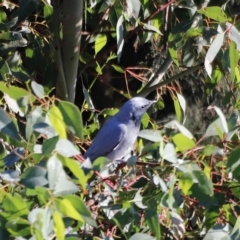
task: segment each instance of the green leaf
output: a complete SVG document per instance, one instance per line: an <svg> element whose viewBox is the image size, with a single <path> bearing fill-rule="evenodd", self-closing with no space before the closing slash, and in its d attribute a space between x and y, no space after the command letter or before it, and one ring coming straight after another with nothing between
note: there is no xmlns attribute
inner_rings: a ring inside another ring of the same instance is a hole
<svg viewBox="0 0 240 240"><path fill-rule="evenodd" d="M149 209L146 210L145 216L145 220L150 229L154 234L156 238L157 239L161 239L161 235L159 219L159 214L154 210L149 208Z"/></svg>
<svg viewBox="0 0 240 240"><path fill-rule="evenodd" d="M116 30L117 36L117 51L118 61L119 63L121 58L123 46L124 44L124 19L122 15L121 18L120 16L117 22Z"/></svg>
<svg viewBox="0 0 240 240"><path fill-rule="evenodd" d="M96 36L95 45L95 54L96 56L98 52L106 45L107 41L107 36L104 34L99 34Z"/></svg>
<svg viewBox="0 0 240 240"><path fill-rule="evenodd" d="M4 92L2 93L7 93L10 97L14 99L18 99L29 95L31 96L31 101L35 101L36 98L29 92L26 90L25 89L9 85L10 86L6 86L4 83L4 82L1 81L0 84L0 91Z"/></svg>
<svg viewBox="0 0 240 240"><path fill-rule="evenodd" d="M24 200L21 195L20 195L16 193L14 195L8 194L6 194L6 197L4 198L3 205L3 210L10 214L8 218L6 219L11 220L12 220L16 219L21 216L27 215L29 212L28 205L27 201Z"/></svg>
<svg viewBox="0 0 240 240"><path fill-rule="evenodd" d="M206 194L211 196L212 194L213 196L213 183L207 178L206 174L202 171L195 171L197 170L193 171L194 181L195 179L194 183L195 182L197 181L198 185L202 192Z"/></svg>
<svg viewBox="0 0 240 240"><path fill-rule="evenodd" d="M55 199L54 202L57 206L60 212L65 216L67 216L81 222L82 223L84 223L84 219L83 218L75 208L71 202L71 201L68 200L63 198L62 200L58 199Z"/></svg>
<svg viewBox="0 0 240 240"><path fill-rule="evenodd" d="M79 167L79 163L75 161L72 161L74 160L66 157L60 156L59 157L60 161L62 162L64 166L69 168L70 170L75 176L78 179L79 183L83 189L84 191L86 188L88 178L85 175L83 170Z"/></svg>
<svg viewBox="0 0 240 240"><path fill-rule="evenodd" d="M53 150L55 150L56 145L59 139L59 136L54 136L56 137L53 137L45 141L42 146L42 153L46 155L47 155L53 152Z"/></svg>
<svg viewBox="0 0 240 240"><path fill-rule="evenodd" d="M230 152L227 163L227 172L233 172L234 174L234 176L238 177L240 174L240 148L238 148L234 149L234 150Z"/></svg>
<svg viewBox="0 0 240 240"><path fill-rule="evenodd" d="M78 108L73 104L69 102L63 101L61 101L58 103L58 107L63 117L64 121L65 124L70 131L74 134L80 138L80 140L83 140L83 126L82 117L80 112Z"/></svg>
<svg viewBox="0 0 240 240"><path fill-rule="evenodd" d="M65 238L65 228L62 217L58 211L54 211L53 216L54 227L54 231L55 231L57 239L60 240L64 240Z"/></svg>
<svg viewBox="0 0 240 240"><path fill-rule="evenodd" d="M184 194L187 195L189 194L189 190L190 190L194 182L193 175L191 173L187 172L183 173L182 173L179 179L179 185Z"/></svg>
<svg viewBox="0 0 240 240"><path fill-rule="evenodd" d="M230 64L231 72L230 70L231 76L231 80L234 81L235 77L235 67L237 67L239 58L239 53L237 49L236 48L236 44L232 41L231 41L229 49L229 56Z"/></svg>
<svg viewBox="0 0 240 240"><path fill-rule="evenodd" d="M11 234L11 236L20 237L18 236L25 237L26 237L30 235L31 234L31 230L29 222L25 219L21 218L16 218L6 223L5 227Z"/></svg>
<svg viewBox="0 0 240 240"><path fill-rule="evenodd" d="M97 227L97 223L96 222L93 218L92 216L92 212L89 209L85 204L85 203L80 197L71 195L67 195L69 196L64 196L64 199L69 200L74 208L75 208L84 220L87 223L94 227Z"/></svg>
<svg viewBox="0 0 240 240"><path fill-rule="evenodd" d="M141 123L142 123L144 128L146 128L148 126L150 119L149 115L146 113L144 113L142 119L141 118Z"/></svg>
<svg viewBox="0 0 240 240"><path fill-rule="evenodd" d="M172 139L173 141L179 151L184 151L190 149L191 149L195 146L195 142L191 139L180 133L177 134L172 137Z"/></svg>
<svg viewBox="0 0 240 240"><path fill-rule="evenodd" d="M6 112L0 108L0 132L9 136L16 140L20 141L21 139L15 126L12 120Z"/></svg>
<svg viewBox="0 0 240 240"><path fill-rule="evenodd" d="M116 71L120 73L123 73L124 75L125 72L122 67L112 64L112 66L114 69Z"/></svg>
<svg viewBox="0 0 240 240"><path fill-rule="evenodd" d="M206 156L211 156L217 149L218 148L214 145L210 144L208 145L206 145L203 150L203 154Z"/></svg>
<svg viewBox="0 0 240 240"><path fill-rule="evenodd" d="M178 66L179 66L178 56L178 52L176 48L174 47L169 47L169 52L172 59L174 63Z"/></svg>
<svg viewBox="0 0 240 240"><path fill-rule="evenodd" d="M207 17L220 22L224 22L223 23L227 21L227 17L225 13L222 9L223 8L217 7L213 6L215 7L206 7L208 8L198 10L199 13L203 14Z"/></svg>
<svg viewBox="0 0 240 240"><path fill-rule="evenodd" d="M178 98L174 95L171 97L173 98L174 106L176 114L177 120L180 122L182 119L182 114L181 109Z"/></svg>
<svg viewBox="0 0 240 240"><path fill-rule="evenodd" d="M51 197L50 190L48 188L40 187L36 186L35 189L36 195L37 193L38 201L39 201L41 205L45 205L46 204L50 201L52 196Z"/></svg>
<svg viewBox="0 0 240 240"><path fill-rule="evenodd" d="M53 105L48 112L49 120L50 118L51 125L58 134L60 138L66 139L67 137L64 121L63 117L59 108L54 105Z"/></svg>
<svg viewBox="0 0 240 240"><path fill-rule="evenodd" d="M157 33L160 35L164 35L160 32L159 28L158 30L155 26L149 24L143 23L141 24L143 24L143 28Z"/></svg>

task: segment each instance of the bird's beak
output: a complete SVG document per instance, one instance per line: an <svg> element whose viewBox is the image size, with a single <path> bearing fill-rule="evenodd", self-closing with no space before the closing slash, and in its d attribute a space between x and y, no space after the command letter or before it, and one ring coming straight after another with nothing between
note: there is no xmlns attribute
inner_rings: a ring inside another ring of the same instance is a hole
<svg viewBox="0 0 240 240"><path fill-rule="evenodd" d="M152 105L158 101L156 100L152 100L151 102L151 106Z"/></svg>

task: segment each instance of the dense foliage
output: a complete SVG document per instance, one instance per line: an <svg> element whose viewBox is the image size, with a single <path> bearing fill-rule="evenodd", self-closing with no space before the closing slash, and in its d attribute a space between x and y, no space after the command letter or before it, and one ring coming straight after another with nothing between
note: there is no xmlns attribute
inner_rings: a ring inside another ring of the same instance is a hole
<svg viewBox="0 0 240 240"><path fill-rule="evenodd" d="M0 17L0 170L1 185L0 196L0 239L128 239L132 240L141 239L240 239L240 209L238 203L240 196L240 144L238 113L240 102L239 90L240 74L239 58L240 46L240 1L190 1L131 0L127 1L35 0L8 1L1 0ZM81 168L79 154L85 151L104 119L114 114L123 101L135 95L158 99L157 104L142 118L142 128L132 154L124 164L111 167L106 178L106 171L99 176L106 159L100 158L94 162L91 171L87 172Z"/></svg>

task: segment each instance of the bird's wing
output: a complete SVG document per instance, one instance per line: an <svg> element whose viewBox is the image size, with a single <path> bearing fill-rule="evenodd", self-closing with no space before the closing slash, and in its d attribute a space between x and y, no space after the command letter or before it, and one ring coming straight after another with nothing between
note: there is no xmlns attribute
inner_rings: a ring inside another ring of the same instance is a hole
<svg viewBox="0 0 240 240"><path fill-rule="evenodd" d="M118 146L119 143L123 138L127 131L127 127L123 124L122 124L115 118L113 117L107 121L100 130L96 136L93 140L92 144L87 151L84 156L86 158L88 157L93 161L97 158L101 156L105 156Z"/></svg>

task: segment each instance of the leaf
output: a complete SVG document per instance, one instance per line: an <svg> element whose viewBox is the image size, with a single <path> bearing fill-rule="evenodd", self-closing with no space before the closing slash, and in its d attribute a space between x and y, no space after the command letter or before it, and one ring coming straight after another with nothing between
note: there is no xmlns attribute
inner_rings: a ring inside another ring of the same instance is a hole
<svg viewBox="0 0 240 240"><path fill-rule="evenodd" d="M48 112L49 120L50 118L51 125L58 134L60 138L66 139L67 138L65 126L64 122L63 117L59 109L59 108L54 105L53 105Z"/></svg>
<svg viewBox="0 0 240 240"><path fill-rule="evenodd" d="M15 126L12 120L6 112L0 108L0 132L9 136L16 140L20 141L21 139Z"/></svg>
<svg viewBox="0 0 240 240"><path fill-rule="evenodd" d="M214 122L209 125L205 134L206 137L211 136L219 135L221 139L222 137L223 139L223 134L226 133L228 133L228 125L225 117L223 113L220 108L219 108L215 106L209 106L208 109L212 109L213 108L219 116L219 118L214 121Z"/></svg>
<svg viewBox="0 0 240 240"><path fill-rule="evenodd" d="M177 93L177 97L180 105L184 113L185 116L186 110L186 101L182 95Z"/></svg>
<svg viewBox="0 0 240 240"><path fill-rule="evenodd" d="M106 45L107 41L107 36L104 34L99 34L96 36L95 45L95 54L96 56L98 52Z"/></svg>
<svg viewBox="0 0 240 240"><path fill-rule="evenodd" d="M25 89L14 86L6 86L4 82L1 81L0 84L0 91L4 92L2 93L7 93L10 97L14 99L18 99L26 96L31 95L31 100L34 101L35 101L36 98L29 92L26 90Z"/></svg>
<svg viewBox="0 0 240 240"><path fill-rule="evenodd" d="M130 0L126 1L126 10L128 14L128 17L132 17L133 16L134 18L138 18L141 7L141 2L138 0Z"/></svg>
<svg viewBox="0 0 240 240"><path fill-rule="evenodd" d="M223 131L224 131L223 129L222 122L220 118L217 118L214 122L209 125L204 136L206 137L215 136L220 136L218 137L223 138Z"/></svg>
<svg viewBox="0 0 240 240"><path fill-rule="evenodd" d="M178 52L176 48L177 47L169 47L169 52L172 59L174 63L178 66L179 66L178 56Z"/></svg>
<svg viewBox="0 0 240 240"><path fill-rule="evenodd" d="M224 38L225 33L223 32L224 33L219 33L215 38L212 43L206 55L204 64L207 72L210 78L211 78L212 72L212 68L211 64L212 62L215 58L220 49L223 44Z"/></svg>
<svg viewBox="0 0 240 240"><path fill-rule="evenodd" d="M45 141L42 146L42 153L45 155L47 155L53 152L53 150L55 150L56 145L59 140L59 136L54 136L56 137L53 137Z"/></svg>
<svg viewBox="0 0 240 240"><path fill-rule="evenodd" d="M59 101L58 106L59 110L60 110L64 120L64 122L68 129L74 134L80 138L80 140L83 140L83 127L82 116L78 108L73 104L69 102L63 101Z"/></svg>
<svg viewBox="0 0 240 240"><path fill-rule="evenodd" d="M34 208L28 215L28 219L29 221L33 226L39 232L42 239L49 239L49 235L52 233L53 229L52 213L52 209L50 207L46 207L44 208Z"/></svg>
<svg viewBox="0 0 240 240"><path fill-rule="evenodd" d="M43 134L45 137L46 135L48 139L52 138L52 137L56 136L56 133L54 129L52 128L54 127L52 127L46 123L37 123L33 125L33 129L37 132Z"/></svg>
<svg viewBox="0 0 240 240"><path fill-rule="evenodd" d="M24 117L24 113L20 107L17 100L16 100L12 98L7 94L5 92L4 98L8 106L13 112L18 114L22 117Z"/></svg>
<svg viewBox="0 0 240 240"><path fill-rule="evenodd" d="M208 8L198 10L198 12L203 14L209 18L213 19L214 20L224 23L227 21L227 17L223 10L221 9L223 8L217 7L206 7Z"/></svg>
<svg viewBox="0 0 240 240"><path fill-rule="evenodd" d="M61 155L66 157L70 157L80 154L80 153L71 142L67 139L59 139L57 143L56 144L55 151L56 151L61 154Z"/></svg>
<svg viewBox="0 0 240 240"><path fill-rule="evenodd" d="M69 200L71 203L73 207L74 207L84 220L87 223L94 227L97 227L97 223L96 222L93 218L92 216L92 212L87 207L85 203L80 197L71 195L67 195L69 196L65 196L62 198Z"/></svg>
<svg viewBox="0 0 240 240"><path fill-rule="evenodd" d="M235 68L236 68L238 64L239 56L238 50L237 50L234 42L233 41L230 43L229 52L229 56L230 64L231 72L230 70L231 76L231 80L234 81L235 77Z"/></svg>
<svg viewBox="0 0 240 240"><path fill-rule="evenodd" d="M232 228L230 224L226 223L228 224L223 225L219 223L217 224L209 230L208 231L204 237L203 240L213 240L217 239L222 240L231 240L230 235L229 235Z"/></svg>
<svg viewBox="0 0 240 240"><path fill-rule="evenodd" d="M5 166L10 167L12 166L22 158L20 157L24 155L24 148L15 148L14 151L13 151L4 158L4 160Z"/></svg>
<svg viewBox="0 0 240 240"><path fill-rule="evenodd" d="M84 219L83 218L78 212L73 205L68 199L62 198L64 199L58 200L60 199L55 199L55 201L54 201L58 208L60 212L64 215L74 219L81 222L82 223L84 223Z"/></svg>
<svg viewBox="0 0 240 240"><path fill-rule="evenodd" d="M172 97L173 98L174 106L176 114L177 120L180 122L182 119L182 114L180 106L178 99L174 94Z"/></svg>
<svg viewBox="0 0 240 240"><path fill-rule="evenodd" d="M12 18L9 22L3 23L1 21L0 26L0 30L7 30L11 28L15 25L16 25L17 21L18 21L18 17L16 17Z"/></svg>
<svg viewBox="0 0 240 240"><path fill-rule="evenodd" d="M234 175L239 176L240 172L240 148L235 148L234 151L233 149L229 155L227 163L227 172L229 173L234 172Z"/></svg>
<svg viewBox="0 0 240 240"><path fill-rule="evenodd" d="M171 143L167 143L164 149L163 155L162 158L167 160L168 161L172 163L176 163L178 162L175 151L174 145Z"/></svg>
<svg viewBox="0 0 240 240"><path fill-rule="evenodd" d="M79 183L83 189L84 190L86 189L87 183L88 178L85 175L83 170L79 166L78 162L74 161L72 161L74 160L66 157L60 156L59 157L60 161L62 162L64 166L69 168L70 170L75 176L78 179Z"/></svg>
<svg viewBox="0 0 240 240"><path fill-rule="evenodd" d="M204 193L207 195L213 195L213 183L207 178L206 174L202 171L199 171L195 170L192 172L194 177L194 182L197 182L199 187L202 191Z"/></svg>
<svg viewBox="0 0 240 240"><path fill-rule="evenodd" d="M27 215L29 212L28 204L27 201L24 200L20 194L16 193L14 195L6 193L5 192L6 196L2 204L2 206L5 212L6 212L10 215L7 218L7 220L13 220L21 216Z"/></svg>
<svg viewBox="0 0 240 240"><path fill-rule="evenodd" d="M60 240L65 240L65 227L62 217L58 211L54 211L53 215L54 229L54 230L56 234L57 239Z"/></svg>
<svg viewBox="0 0 240 240"><path fill-rule="evenodd" d="M184 222L180 215L175 212L171 211L173 212L168 213L170 214L170 218L171 220L172 226L171 228L174 235L176 237L179 239L182 239L185 235L185 231L186 233Z"/></svg>
<svg viewBox="0 0 240 240"><path fill-rule="evenodd" d="M138 208L143 209L147 209L147 206L143 204L143 198L140 193L141 192L141 188L140 188L135 195L133 200L130 202L134 202Z"/></svg>
<svg viewBox="0 0 240 240"><path fill-rule="evenodd" d="M240 51L240 34L238 30L235 26L228 22L225 23L228 29L228 35L231 40L235 42L237 46L237 50Z"/></svg>
<svg viewBox="0 0 240 240"><path fill-rule="evenodd" d="M194 182L193 176L192 174L188 172L183 172L185 173L182 173L179 179L179 185L182 191L185 195L188 195L189 194L189 190L190 190Z"/></svg>
<svg viewBox="0 0 240 240"><path fill-rule="evenodd" d="M156 240L156 238L146 234L141 233L137 233L133 235L128 239L131 240Z"/></svg>
<svg viewBox="0 0 240 240"><path fill-rule="evenodd" d="M45 186L48 184L47 175L47 171L43 167L37 166L33 166L35 167L30 167L26 168L26 169L23 173L21 177L21 184L22 184L29 188L34 188L37 186Z"/></svg>
<svg viewBox="0 0 240 240"><path fill-rule="evenodd" d="M158 213L154 210L149 208L149 209L146 210L145 215L145 220L150 229L154 234L156 238L157 239L161 239L161 235L159 219Z"/></svg>
<svg viewBox="0 0 240 240"><path fill-rule="evenodd" d="M48 190L50 189L43 187L35 187L35 191L37 195L38 200L41 205L45 205L51 200L52 196L51 191Z"/></svg>
<svg viewBox="0 0 240 240"><path fill-rule="evenodd" d="M161 137L160 131L153 130L149 130L145 129L146 130L141 130L138 135L138 137L140 137L148 140L154 142L160 142L162 139L162 135Z"/></svg>
<svg viewBox="0 0 240 240"><path fill-rule="evenodd" d="M180 131L182 134L191 139L195 138L194 137L190 131L182 125L176 120L172 120L174 121L171 121L168 123L164 125L164 127L174 129Z"/></svg>
<svg viewBox="0 0 240 240"><path fill-rule="evenodd" d="M49 185L52 190L53 188L53 192L55 196L67 195L68 194L77 192L79 190L77 186L71 181L69 179L67 175L63 169L62 163L60 161L56 156L53 156L48 160L47 165L48 175Z"/></svg>
<svg viewBox="0 0 240 240"><path fill-rule="evenodd" d="M31 81L31 86L33 90L33 91L37 97L42 98L45 96L44 90L43 86L39 84L35 81Z"/></svg>
<svg viewBox="0 0 240 240"><path fill-rule="evenodd" d="M146 128L148 126L150 119L149 115L145 112L142 117L141 119L141 123L142 123L144 128Z"/></svg>
<svg viewBox="0 0 240 240"><path fill-rule="evenodd" d="M19 236L21 236L21 239L24 240L26 239L22 237L26 237L31 235L31 231L30 227L31 227L28 221L24 218L17 218L10 221L5 224L5 229L10 233L12 237L17 237L14 239L19 239ZM5 238L3 239L9 239L10 237ZM3 237L2 234L1 237Z"/></svg>
<svg viewBox="0 0 240 240"><path fill-rule="evenodd" d="M117 51L118 61L119 63L121 58L122 52L122 51L124 43L124 24L123 26L124 22L123 16L124 15L120 16L117 22L116 30L117 36Z"/></svg>
<svg viewBox="0 0 240 240"><path fill-rule="evenodd" d="M177 147L179 151L184 151L190 149L191 149L195 146L195 142L191 139L180 133L177 134L172 137L172 139L174 143Z"/></svg>
<svg viewBox="0 0 240 240"><path fill-rule="evenodd" d="M160 35L164 35L160 32L159 28L158 30L155 26L149 24L143 23L141 24L143 24L143 28L157 33Z"/></svg>
<svg viewBox="0 0 240 240"><path fill-rule="evenodd" d="M32 110L33 111L29 113L27 118L27 122L25 131L26 139L30 139L30 136L31 138L33 132L33 128L34 124L41 122L45 122L45 120L43 116L43 111L41 107L42 106L37 106L36 108Z"/></svg>
<svg viewBox="0 0 240 240"><path fill-rule="evenodd" d="M120 73L125 73L124 69L122 67L112 64L112 66L114 69L116 71Z"/></svg>

